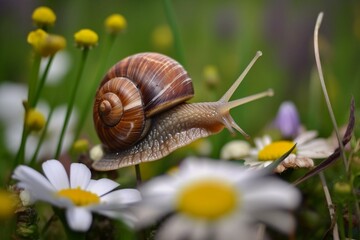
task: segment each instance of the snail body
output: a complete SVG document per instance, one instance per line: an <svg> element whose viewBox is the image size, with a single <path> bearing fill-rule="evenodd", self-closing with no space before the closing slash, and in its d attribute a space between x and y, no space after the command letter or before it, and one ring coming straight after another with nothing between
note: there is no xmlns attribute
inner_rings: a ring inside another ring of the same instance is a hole
<svg viewBox="0 0 360 240"><path fill-rule="evenodd" d="M142 53L131 56L114 65L106 75L101 83L96 95L94 106L94 121L96 129L103 146L105 153L102 159L93 163L93 169L101 171L112 170L145 162L161 159L175 150L201 138L218 133L226 127L232 132L238 131L247 136L245 132L236 124L229 113L230 109L250 101L273 94L271 90L233 101L229 101L231 96L255 61L262 54L259 52L242 74L220 100L216 102L192 103L186 103L194 94L191 79L181 65L174 60L158 53ZM125 97L117 96L129 91Z"/></svg>

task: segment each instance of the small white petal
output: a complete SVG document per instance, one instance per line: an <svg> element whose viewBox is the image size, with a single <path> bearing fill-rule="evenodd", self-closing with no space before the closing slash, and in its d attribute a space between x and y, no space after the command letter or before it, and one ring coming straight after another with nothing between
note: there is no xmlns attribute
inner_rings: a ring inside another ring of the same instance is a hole
<svg viewBox="0 0 360 240"><path fill-rule="evenodd" d="M279 181L275 179L266 179L266 181L259 181L255 184L251 183L242 185L240 189L242 196L243 204L246 205L246 210L251 211L260 212L264 209L271 208L292 209L298 206L300 202L301 197L299 191L288 184L284 182Z"/></svg>
<svg viewBox="0 0 360 240"><path fill-rule="evenodd" d="M207 230L210 230L206 227L206 223L202 221L202 222L192 220L180 214L172 216L167 219L157 232L156 239L161 240L169 240L167 239L175 240L188 239L205 240L209 239L209 234L211 233Z"/></svg>
<svg viewBox="0 0 360 240"><path fill-rule="evenodd" d="M296 142L298 146L299 146L311 140L312 139L314 139L317 135L318 134L317 131L307 131L302 133L294 139L294 142Z"/></svg>
<svg viewBox="0 0 360 240"><path fill-rule="evenodd" d="M91 180L87 188L87 190L92 192L98 195L99 196L101 196L111 191L120 185L120 184L112 180L104 178L94 181L95 180Z"/></svg>
<svg viewBox="0 0 360 240"><path fill-rule="evenodd" d="M35 170L27 166L22 165L17 167L14 171L12 178L21 181L17 184L23 187L24 185L29 192L30 192L31 196L35 196L35 199L46 200L48 200L50 195L55 191L55 190L48 180L41 174Z"/></svg>
<svg viewBox="0 0 360 240"><path fill-rule="evenodd" d="M150 181L140 187L140 191L142 195L147 195L151 196L154 195L171 194L175 192L176 192L176 187L175 178L172 176L159 176L161 177L156 177L154 178Z"/></svg>
<svg viewBox="0 0 360 240"><path fill-rule="evenodd" d="M70 175L70 186L71 188L75 188L79 187L82 189L87 189L87 187L91 179L91 174L90 170L86 167L86 165L79 163L73 163L71 164Z"/></svg>
<svg viewBox="0 0 360 240"><path fill-rule="evenodd" d="M258 220L272 227L273 228L278 230L284 233L290 233L294 231L295 227L295 220L293 216L288 212L285 212L277 210L267 210L269 211L264 211L259 214L254 215L254 217L258 217Z"/></svg>
<svg viewBox="0 0 360 240"><path fill-rule="evenodd" d="M214 239L221 239L232 240L245 239L243 240L250 239L256 239L255 237L256 233L256 229L253 225L253 217L249 217L244 214L238 214L240 215L233 214L233 216L231 216L222 220L221 220L213 227L214 231Z"/></svg>
<svg viewBox="0 0 360 240"><path fill-rule="evenodd" d="M57 191L58 190L69 188L69 179L65 169L63 165L57 160L48 160L42 164L42 168L44 173L50 182L54 187Z"/></svg>
<svg viewBox="0 0 360 240"><path fill-rule="evenodd" d="M116 203L121 205L123 204L127 204L136 202L141 200L141 196L139 191L136 189L122 189L120 190L114 191L107 194L101 197L101 202L106 203Z"/></svg>
<svg viewBox="0 0 360 240"><path fill-rule="evenodd" d="M80 207L73 207L75 208L70 208L66 210L66 216L68 224L71 229L75 231L82 231L82 232L86 231L90 228L92 221L92 216L91 212L84 208Z"/></svg>
<svg viewBox="0 0 360 240"><path fill-rule="evenodd" d="M161 197L157 198L159 199L147 199L146 201L142 201L138 203L136 203L132 206L129 207L129 210L134 217L132 224L137 229L145 227L155 223L161 218L165 216L167 214L173 211L173 207L171 203L168 198L165 200Z"/></svg>

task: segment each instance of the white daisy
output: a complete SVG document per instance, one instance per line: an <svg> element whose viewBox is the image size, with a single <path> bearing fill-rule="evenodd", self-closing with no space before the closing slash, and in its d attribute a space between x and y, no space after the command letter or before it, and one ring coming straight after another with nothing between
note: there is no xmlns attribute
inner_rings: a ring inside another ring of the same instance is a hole
<svg viewBox="0 0 360 240"><path fill-rule="evenodd" d="M260 170L251 170L234 163L225 161L216 161L209 159L188 158L180 166L178 170L168 175L158 177L147 182L140 189L143 200L134 204L130 209L135 217L134 227L140 228L148 226L167 216L157 231L157 239L195 239L199 240L214 239L254 239L259 223L263 223L284 233L290 233L294 230L295 222L289 211L297 207L300 200L300 195L297 189L285 182Z"/></svg>
<svg viewBox="0 0 360 240"><path fill-rule="evenodd" d="M30 194L32 201L41 200L49 203L60 208L65 208L67 221L71 229L78 231L87 231L92 223L92 216L91 212L95 212L106 216L123 219L126 222L131 217L122 211L128 204L141 200L139 191L135 189L124 189L112 191L120 185L109 179L104 178L97 180L92 180L90 171L84 164L76 163L72 163L70 169L70 176L68 176L64 167L58 160L48 160L42 164L44 175L27 166L22 165L16 168L12 177L19 181L18 186L27 190Z"/></svg>
<svg viewBox="0 0 360 240"><path fill-rule="evenodd" d="M226 160L238 160L248 156L249 153L251 149L251 147L249 143L245 141L241 140L234 140L225 144L222 148L220 154L220 158Z"/></svg>
<svg viewBox="0 0 360 240"><path fill-rule="evenodd" d="M272 141L271 137L267 135L261 138L255 138L254 141L257 148L250 150L250 156L246 157L244 164L256 168L262 168L267 166L279 158L293 147L296 142L296 147L291 154L280 163L274 171L280 173L289 168L312 168L314 165L313 159L327 158L334 150L326 140L321 138L316 138L318 132L314 131L306 131L301 133L293 140L288 140Z"/></svg>

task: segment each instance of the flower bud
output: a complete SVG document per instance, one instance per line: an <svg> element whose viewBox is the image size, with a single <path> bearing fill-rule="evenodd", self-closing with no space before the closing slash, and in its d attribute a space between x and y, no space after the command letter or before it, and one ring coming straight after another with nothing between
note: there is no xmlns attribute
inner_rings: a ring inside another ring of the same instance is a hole
<svg viewBox="0 0 360 240"><path fill-rule="evenodd" d="M87 139L77 139L79 140L75 141L72 147L73 151L77 153L79 153L86 152L89 148L89 143Z"/></svg>
<svg viewBox="0 0 360 240"><path fill-rule="evenodd" d="M157 49L164 50L168 49L172 46L173 42L173 37L172 33L170 29L167 25L163 25L156 27L152 34L152 42L155 48Z"/></svg>
<svg viewBox="0 0 360 240"><path fill-rule="evenodd" d="M44 116L42 113L35 109L29 109L26 114L25 124L27 128L31 131L40 131L45 125L46 121Z"/></svg>
<svg viewBox="0 0 360 240"><path fill-rule="evenodd" d="M98 41L98 37L97 33L89 29L81 29L81 30L75 33L74 36L76 44L79 48L91 48L97 45Z"/></svg>
<svg viewBox="0 0 360 240"><path fill-rule="evenodd" d="M107 31L112 34L116 34L125 30L127 26L127 22L125 18L122 15L118 14L113 14L106 18L105 22L105 26Z"/></svg>
<svg viewBox="0 0 360 240"><path fill-rule="evenodd" d="M90 150L89 154L91 159L95 161L97 161L101 159L104 153L102 148L101 145L101 144L95 146L91 149Z"/></svg>
<svg viewBox="0 0 360 240"><path fill-rule="evenodd" d="M41 29L39 29L29 33L27 39L28 43L32 45L35 51L39 53L41 56L46 57L53 55L60 50L64 49L66 45L66 41L64 37L58 35L50 34L47 33Z"/></svg>
<svg viewBox="0 0 360 240"><path fill-rule="evenodd" d="M13 194L7 191L0 189L0 219L3 220L10 218L14 213L16 206L16 201L14 201L14 197Z"/></svg>
<svg viewBox="0 0 360 240"><path fill-rule="evenodd" d="M54 12L50 8L43 6L42 6L35 9L32 15L32 19L35 25L41 28L54 25L54 24L56 20L56 16Z"/></svg>
<svg viewBox="0 0 360 240"><path fill-rule="evenodd" d="M276 117L275 121L275 125L280 131L283 137L288 138L293 138L297 136L299 132L300 128L300 121L298 113L296 106L292 102L288 101L286 101L281 104Z"/></svg>

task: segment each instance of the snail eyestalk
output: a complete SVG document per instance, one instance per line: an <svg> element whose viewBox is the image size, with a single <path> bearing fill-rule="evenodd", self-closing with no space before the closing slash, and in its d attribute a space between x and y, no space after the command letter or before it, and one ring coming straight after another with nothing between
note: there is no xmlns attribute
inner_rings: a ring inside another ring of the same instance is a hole
<svg viewBox="0 0 360 240"><path fill-rule="evenodd" d="M233 119L229 113L228 114L229 110L238 106L258 99L269 96L273 96L274 93L272 89L256 94L240 99L229 101L229 100L233 94L245 77L258 58L263 55L261 51L257 51L254 57L242 73L229 89L222 97L218 102L226 103L221 105L219 111L224 113L222 121L226 128L233 134L235 134L234 129L241 133L245 138L249 139L250 137Z"/></svg>
<svg viewBox="0 0 360 240"><path fill-rule="evenodd" d="M238 78L228 90L222 97L219 101L226 102L228 102L231 97L240 84L251 68L259 57L262 56L262 52L261 51L257 51L255 56L254 57L242 73Z"/></svg>
<svg viewBox="0 0 360 240"><path fill-rule="evenodd" d="M221 105L219 112L223 112L223 123L228 130L233 134L235 134L234 128L235 129L242 134L245 138L249 139L250 137L233 119L229 113L228 113L230 109L234 108L243 104L265 97L269 97L274 95L274 93L272 89L268 89L268 90L239 99L231 101L225 104Z"/></svg>

